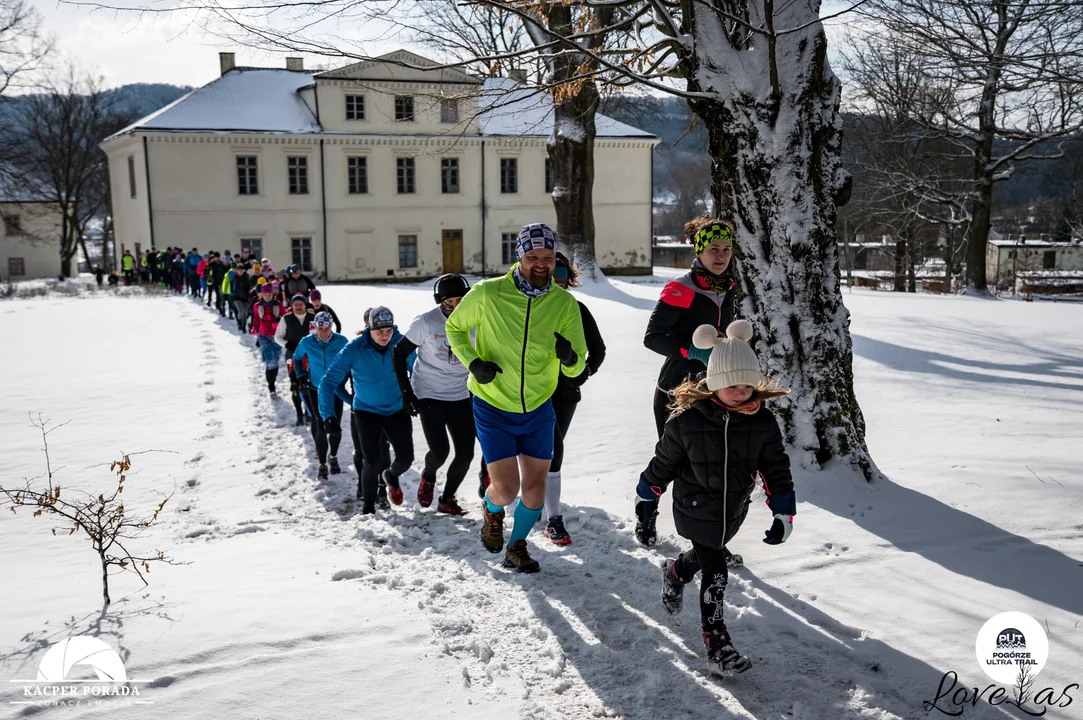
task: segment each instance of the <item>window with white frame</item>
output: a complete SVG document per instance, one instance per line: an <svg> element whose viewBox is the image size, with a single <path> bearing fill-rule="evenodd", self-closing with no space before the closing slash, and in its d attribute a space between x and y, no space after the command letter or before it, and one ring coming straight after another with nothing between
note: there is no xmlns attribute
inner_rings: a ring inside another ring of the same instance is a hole
<svg viewBox="0 0 1083 720"><path fill-rule="evenodd" d="M291 237L292 264L298 266L304 272L312 272L312 241L311 237Z"/></svg>
<svg viewBox="0 0 1083 720"><path fill-rule="evenodd" d="M397 169L397 190L398 194L413 194L416 192L415 163L415 158L411 157L400 157L396 159Z"/></svg>
<svg viewBox="0 0 1083 720"><path fill-rule="evenodd" d="M256 195L259 193L258 184L258 172L257 157L253 155L238 155L236 158L238 181L238 195Z"/></svg>
<svg viewBox="0 0 1083 720"><path fill-rule="evenodd" d="M288 174L289 194L294 195L308 195L308 160L307 156L288 156Z"/></svg>
<svg viewBox="0 0 1083 720"><path fill-rule="evenodd" d="M443 194L456 194L460 192L459 171L459 158L443 158L441 161L441 189Z"/></svg>
<svg viewBox="0 0 1083 720"><path fill-rule="evenodd" d="M363 95L348 94L345 96L346 106L346 120L351 121L356 121L365 120L365 99Z"/></svg>
<svg viewBox="0 0 1083 720"><path fill-rule="evenodd" d="M367 162L367 158L359 156L350 156L347 161L348 177L348 194L368 194Z"/></svg>
<svg viewBox="0 0 1083 720"><path fill-rule="evenodd" d="M241 238L240 243L242 252L248 250L250 255L259 258L263 258L262 247L262 238Z"/></svg>
<svg viewBox="0 0 1083 720"><path fill-rule="evenodd" d="M394 101L395 103L395 120L411 122L415 120L414 105L414 98L411 96L396 96Z"/></svg>
<svg viewBox="0 0 1083 720"><path fill-rule="evenodd" d="M503 194L513 194L518 192L517 173L517 158L500 158L500 192Z"/></svg>
<svg viewBox="0 0 1083 720"><path fill-rule="evenodd" d="M518 233L502 233L501 238L501 252L502 264L509 265L516 263L516 255L515 251L518 238Z"/></svg>
<svg viewBox="0 0 1083 720"><path fill-rule="evenodd" d="M440 105L440 111L441 123L455 123L459 122L459 109L458 100L454 99L442 99Z"/></svg>
<svg viewBox="0 0 1083 720"><path fill-rule="evenodd" d="M398 235L399 265L400 268L415 268L418 266L417 241L417 236L412 234L406 235Z"/></svg>

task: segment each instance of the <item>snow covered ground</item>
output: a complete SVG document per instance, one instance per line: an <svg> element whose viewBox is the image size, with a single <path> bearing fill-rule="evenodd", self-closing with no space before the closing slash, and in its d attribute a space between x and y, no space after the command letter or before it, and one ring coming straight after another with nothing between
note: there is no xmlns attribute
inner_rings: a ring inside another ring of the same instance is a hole
<svg viewBox="0 0 1083 720"><path fill-rule="evenodd" d="M187 298L97 294L0 302L0 332L8 343L2 373L8 410L0 421L5 485L43 472L43 457L28 412L69 423L49 436L57 482L108 490L108 463L122 452L163 451L136 456L124 497L137 510L154 504L157 492L176 493L142 548L164 550L186 565L152 567L149 588L128 575L115 578L110 612L100 614L100 579L86 540L49 533L50 521L25 512L0 519L0 716L234 718L360 717L688 718L922 718L944 672L954 670L961 685L986 687L973 647L979 627L995 613L1018 609L1048 628L1051 655L1034 688L1063 687L1083 678L1083 525L1076 510L1083 497L1079 445L1083 423L1083 306L853 291L844 298L853 315L856 376L871 450L887 480L868 485L845 473L797 471L799 513L790 542L775 548L760 543L770 515L756 503L732 547L748 564L731 575L728 612L735 643L757 663L741 677L718 681L705 673L694 595L676 620L658 606L659 563L683 547L663 506L663 542L648 551L633 541L631 515L635 480L654 448L651 390L661 359L641 347L642 332L666 272L661 277L590 284L579 292L598 320L610 351L599 375L586 384L564 464L566 519L575 544L559 550L531 535L544 571L531 577L511 574L479 546L475 472L458 495L472 514L454 520L417 507L415 472L405 478L407 502L386 516L361 518L345 503L357 484L352 468L317 487L311 439L292 423L292 405L267 398L254 341ZM33 678L48 646L82 632L96 634L118 649L145 705L50 707L28 704L18 679ZM430 287L420 286L328 286L323 294L353 334L365 307L386 303L402 325L432 304ZM984 701L965 710L965 717L1003 717ZM1046 717L1083 717L1083 700ZM415 422L417 470L426 444Z"/></svg>

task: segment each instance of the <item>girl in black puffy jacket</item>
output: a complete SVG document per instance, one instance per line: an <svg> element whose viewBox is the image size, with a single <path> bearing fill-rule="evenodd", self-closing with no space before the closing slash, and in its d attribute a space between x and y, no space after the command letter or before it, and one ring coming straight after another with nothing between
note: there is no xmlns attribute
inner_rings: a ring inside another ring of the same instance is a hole
<svg viewBox="0 0 1083 720"><path fill-rule="evenodd" d="M662 605L671 615L681 610L684 586L702 570L700 607L704 642L712 669L724 675L746 670L752 663L735 650L723 619L723 596L729 578L723 549L744 522L757 479L763 484L774 521L763 542L777 545L789 537L796 508L789 462L777 420L762 401L787 394L763 379L756 356L747 343L753 332L748 321L738 320L730 324L723 339L712 325L703 325L694 332L694 346L710 351L705 379L687 381L673 390L673 416L667 423L652 460L641 476L636 498L637 537L647 545L655 541L653 528L659 498L669 484L674 481L673 508L676 531L692 543L692 549L666 563L663 575Z"/></svg>

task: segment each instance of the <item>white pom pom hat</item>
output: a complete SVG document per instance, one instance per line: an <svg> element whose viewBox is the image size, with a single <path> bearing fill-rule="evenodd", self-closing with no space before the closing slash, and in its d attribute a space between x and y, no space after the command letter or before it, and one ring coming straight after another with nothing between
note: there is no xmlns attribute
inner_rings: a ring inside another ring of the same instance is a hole
<svg viewBox="0 0 1083 720"><path fill-rule="evenodd" d="M713 392L723 388L739 385L757 386L763 379L756 354L746 342L753 336L753 328L748 321L741 319L732 322L726 329L726 337L720 337L712 325L700 325L693 334L693 344L699 348L712 350L707 366L706 383L709 390Z"/></svg>

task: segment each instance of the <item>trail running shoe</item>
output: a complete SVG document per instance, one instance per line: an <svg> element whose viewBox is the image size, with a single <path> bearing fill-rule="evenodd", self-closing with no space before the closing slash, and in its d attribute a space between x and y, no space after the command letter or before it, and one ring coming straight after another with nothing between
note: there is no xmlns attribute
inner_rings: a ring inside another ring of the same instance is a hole
<svg viewBox="0 0 1083 720"><path fill-rule="evenodd" d="M435 476L428 476L423 472L417 492L417 498L420 505L425 508L430 507L432 503L436 481Z"/></svg>
<svg viewBox="0 0 1083 720"><path fill-rule="evenodd" d="M518 540L508 546L503 563L503 567L514 568L517 572L524 573L537 573L540 569L540 565L529 554L527 550L527 545L525 540Z"/></svg>
<svg viewBox="0 0 1083 720"><path fill-rule="evenodd" d="M388 499L388 493L386 485L379 485L377 491L377 496L376 503L382 510L390 510L390 503Z"/></svg>
<svg viewBox="0 0 1083 720"><path fill-rule="evenodd" d="M336 456L329 456L329 470L330 474L341 474L341 469Z"/></svg>
<svg viewBox="0 0 1083 720"><path fill-rule="evenodd" d="M387 493L392 504L397 505L402 505L404 499L404 495L398 480L391 475L390 470L384 470L382 474L382 478L387 487Z"/></svg>
<svg viewBox="0 0 1083 720"><path fill-rule="evenodd" d="M481 530L481 539L484 546L490 553L498 553L504 546L504 528L505 512L502 510L495 513L490 513L487 501L483 501L483 522Z"/></svg>
<svg viewBox="0 0 1083 720"><path fill-rule="evenodd" d="M328 468L326 464L320 464L317 475L318 480L322 482L328 480Z"/></svg>
<svg viewBox="0 0 1083 720"><path fill-rule="evenodd" d="M545 534L554 545L562 546L571 544L572 540L567 532L563 523L562 516L554 516L549 519L545 528Z"/></svg>
<svg viewBox="0 0 1083 720"><path fill-rule="evenodd" d="M449 498L441 498L438 500L437 509L438 513L459 516L463 516L468 512L458 504L454 496Z"/></svg>

